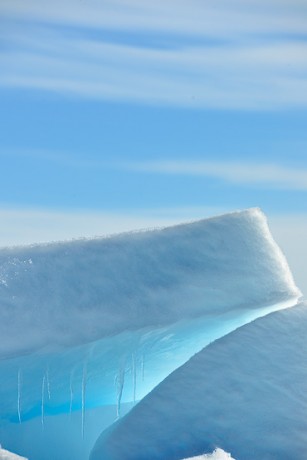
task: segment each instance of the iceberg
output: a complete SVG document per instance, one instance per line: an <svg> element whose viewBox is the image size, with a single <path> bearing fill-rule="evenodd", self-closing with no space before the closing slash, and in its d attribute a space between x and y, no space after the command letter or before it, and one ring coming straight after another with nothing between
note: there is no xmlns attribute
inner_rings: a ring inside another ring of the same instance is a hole
<svg viewBox="0 0 307 460"><path fill-rule="evenodd" d="M33 446L26 445L23 434L30 427L43 438L54 436L53 420L56 416L60 427L65 426L69 445L75 437L74 424L78 418L80 439L72 442L81 444L88 437L87 428L90 414L99 412L104 425L109 425L125 411L146 395L176 369L213 341L254 319L296 304L302 295L294 282L285 258L271 236L265 217L259 209L252 209L167 228L116 235L110 237L0 249L0 379L0 439L8 439L10 449L21 452L32 460L63 460L63 446L49 446L44 453L35 451ZM70 458L74 460L87 458L87 452L79 456L75 452ZM86 452L94 445L91 437ZM104 428L99 425L97 435Z"/></svg>

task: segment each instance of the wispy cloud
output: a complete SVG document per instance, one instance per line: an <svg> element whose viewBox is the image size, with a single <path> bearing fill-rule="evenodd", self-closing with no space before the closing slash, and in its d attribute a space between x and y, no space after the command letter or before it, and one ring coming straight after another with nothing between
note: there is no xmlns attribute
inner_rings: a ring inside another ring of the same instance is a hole
<svg viewBox="0 0 307 460"><path fill-rule="evenodd" d="M145 2L141 0L113 0L109 1L93 0L89 1L61 0L54 0L50 2L43 2L39 0L2 0L0 7L1 17L25 20L44 21L48 23L82 26L111 28L119 30L146 31L153 31L210 36L227 36L250 35L262 33L307 33L306 19L303 15L307 13L306 3L304 0L251 0L247 2L243 0L209 0L205 2L197 0L176 0L158 0L154 2Z"/></svg>
<svg viewBox="0 0 307 460"><path fill-rule="evenodd" d="M168 0L151 3L135 0L114 0L105 3L97 0L75 2L71 0L43 3L37 0L6 0L0 3L0 13L8 22L1 36L5 45L1 48L0 61L3 70L0 77L0 85L6 87L33 88L81 97L133 101L152 104L194 107L261 109L307 106L307 43L298 34L307 34L307 9L303 1L280 2L276 0L243 2L239 0L200 2L196 0L175 2ZM134 45L103 40L103 31L108 29L118 34L122 32L139 33ZM154 46L144 47L141 40L150 32L154 34L158 43L159 33L164 33L165 47ZM93 38L89 33L91 29L98 28L101 34L100 38ZM205 40L211 37L225 40L217 45ZM194 35L193 43L183 38ZM66 25L74 26L74 30L67 31Z"/></svg>
<svg viewBox="0 0 307 460"><path fill-rule="evenodd" d="M1 86L34 88L87 97L121 100L130 100L154 104L179 105L194 107L245 108L264 109L307 105L307 61L307 44L297 43L277 44L269 46L232 46L216 48L208 47L185 48L177 50L157 50L101 43L93 40L74 40L54 38L51 50L49 42L44 50L42 41L39 49L35 46L25 52L15 50L9 53L1 52L0 57L3 71L0 77ZM39 37L34 41L39 44Z"/></svg>
<svg viewBox="0 0 307 460"><path fill-rule="evenodd" d="M211 207L159 208L133 210L101 211L71 210L53 210L41 208L13 208L0 206L0 219L2 224L0 228L0 247L38 243L45 243L51 241L69 240L84 237L104 236L116 233L166 226L219 214L228 210L224 209Z"/></svg>
<svg viewBox="0 0 307 460"><path fill-rule="evenodd" d="M0 148L0 157L13 157L17 159L30 159L34 160L38 163L41 162L47 164L56 164L62 167L66 167L70 169L87 169L91 170L98 169L102 170L110 167L114 168L114 165L107 162L96 159L90 158L89 152L87 152L81 156L74 153L75 152L54 151L43 149L14 149L16 150Z"/></svg>
<svg viewBox="0 0 307 460"><path fill-rule="evenodd" d="M144 162L122 165L126 168L145 173L150 173L176 175L212 177L234 184L245 185L264 186L272 188L295 190L307 190L307 170L291 168L275 164L243 163L229 162L221 161L217 162L195 161L171 161L161 160L163 161Z"/></svg>
<svg viewBox="0 0 307 460"><path fill-rule="evenodd" d="M296 168L275 163L232 161L219 160L219 161L161 159L150 161L132 161L126 162L119 159L115 162L110 160L107 161L93 158L87 153L87 155L76 155L72 153L43 150L27 149L25 150L0 150L0 156L13 156L17 158L27 158L46 163L53 163L73 169L111 171L125 170L128 172L136 172L142 174L150 174L176 176L195 176L213 178L232 184L257 187L264 188L262 187L287 190L298 190L307 191L307 171L304 167Z"/></svg>

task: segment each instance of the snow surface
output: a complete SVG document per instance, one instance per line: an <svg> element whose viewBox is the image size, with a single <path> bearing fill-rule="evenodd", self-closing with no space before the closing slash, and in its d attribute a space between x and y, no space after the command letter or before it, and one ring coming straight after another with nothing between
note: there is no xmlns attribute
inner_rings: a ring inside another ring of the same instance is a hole
<svg viewBox="0 0 307 460"><path fill-rule="evenodd" d="M176 460L210 451L217 446L232 454L236 460L307 460L307 367L306 363L307 349L306 331L307 327L307 304L301 304L296 307L273 313L244 326L211 344L168 377L125 416L101 435L91 455L91 460Z"/></svg>
<svg viewBox="0 0 307 460"><path fill-rule="evenodd" d="M0 447L0 460L28 460L24 457L21 457L6 450L1 448L1 445Z"/></svg>

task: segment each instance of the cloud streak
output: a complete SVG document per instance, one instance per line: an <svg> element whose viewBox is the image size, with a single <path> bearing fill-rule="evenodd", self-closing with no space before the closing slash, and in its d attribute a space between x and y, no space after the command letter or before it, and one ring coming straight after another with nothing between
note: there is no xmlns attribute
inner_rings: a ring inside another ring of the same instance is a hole
<svg viewBox="0 0 307 460"><path fill-rule="evenodd" d="M227 37L231 36L250 35L262 33L307 33L307 28L304 16L307 12L306 3L302 0L252 0L248 2L241 0L209 0L205 2L197 0L176 0L159 0L150 3L139 0L93 0L89 1L61 0L55 0L51 2L43 2L39 0L2 0L0 7L1 17L9 19L29 20L43 21L47 23L79 26L98 27L120 30L141 31L152 31L209 36Z"/></svg>
<svg viewBox="0 0 307 460"><path fill-rule="evenodd" d="M233 184L265 187L289 190L300 190L307 191L307 170L291 168L275 164L244 163L219 161L220 162L192 161L173 161L161 160L163 161L145 162L141 162L123 166L129 169L143 173L165 174L172 175L209 177L221 180Z"/></svg>
<svg viewBox="0 0 307 460"><path fill-rule="evenodd" d="M135 0L77 2L71 0L43 3L36 0L6 0L0 4L0 13L8 22L2 37L5 44L0 53L0 63L3 70L0 77L0 86L13 88L36 89L78 97L136 102L148 104L200 108L245 109L276 109L294 107L307 107L307 41L302 40L297 34L307 34L307 9L302 1L296 0L291 3L272 0L246 3L238 0L227 2L221 0L204 2L196 0L176 2L176 9L170 0L150 4ZM122 36L122 44L103 39L103 32L111 29L119 38L123 32L139 34L133 45L128 45ZM143 46L144 39L149 32L153 34L151 46ZM89 32L96 28L100 31L101 36L93 38ZM225 40L218 43L207 41L209 37ZM194 34L194 41L190 42L186 37ZM159 39L160 32L164 33L163 39ZM69 31L67 25L74 26Z"/></svg>
<svg viewBox="0 0 307 460"><path fill-rule="evenodd" d="M289 42L267 46L232 46L216 48L212 47L189 47L176 50L158 50L102 43L92 40L72 40L54 37L51 47L48 41L45 50L42 42L38 37L25 53L18 50L0 54L3 72L0 77L0 85L10 87L35 88L85 97L142 102L161 105L176 105L192 107L241 108L266 109L296 106L307 106L307 44Z"/></svg>
<svg viewBox="0 0 307 460"><path fill-rule="evenodd" d="M13 208L0 206L0 219L2 223L0 230L0 247L38 243L45 243L51 241L69 240L84 237L104 236L116 233L151 228L162 227L218 214L228 210L210 207L163 208L130 210L103 211L69 210L54 210L46 208Z"/></svg>

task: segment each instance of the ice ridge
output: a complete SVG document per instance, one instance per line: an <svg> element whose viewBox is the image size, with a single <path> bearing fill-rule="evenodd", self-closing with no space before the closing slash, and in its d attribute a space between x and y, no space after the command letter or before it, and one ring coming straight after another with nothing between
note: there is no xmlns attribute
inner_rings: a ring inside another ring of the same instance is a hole
<svg viewBox="0 0 307 460"><path fill-rule="evenodd" d="M0 356L5 357L39 349L48 346L62 346L79 345L128 330L167 325L183 319L199 317L205 314L240 308L251 309L284 301L297 299L300 295L284 257L270 234L265 217L259 209L252 209L213 218L154 231L118 235L111 238L86 240L16 248L0 249L0 333L1 339Z"/></svg>

